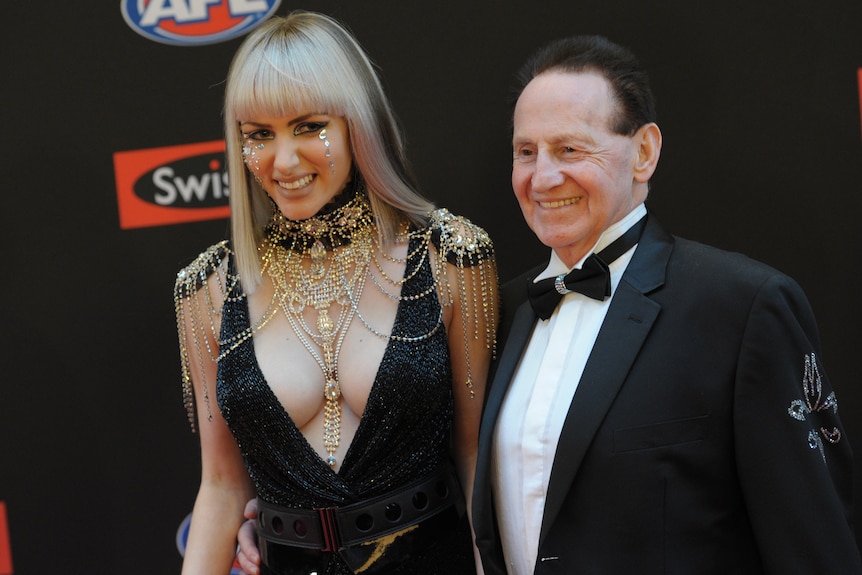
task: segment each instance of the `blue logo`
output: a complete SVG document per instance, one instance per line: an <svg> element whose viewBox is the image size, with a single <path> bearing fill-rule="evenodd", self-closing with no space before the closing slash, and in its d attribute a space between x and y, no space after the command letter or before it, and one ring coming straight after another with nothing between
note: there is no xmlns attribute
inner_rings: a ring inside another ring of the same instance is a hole
<svg viewBox="0 0 862 575"><path fill-rule="evenodd" d="M183 46L212 44L227 41L247 33L272 16L280 4L280 0L122 0L121 5L122 14L127 24L141 36L160 43Z"/></svg>

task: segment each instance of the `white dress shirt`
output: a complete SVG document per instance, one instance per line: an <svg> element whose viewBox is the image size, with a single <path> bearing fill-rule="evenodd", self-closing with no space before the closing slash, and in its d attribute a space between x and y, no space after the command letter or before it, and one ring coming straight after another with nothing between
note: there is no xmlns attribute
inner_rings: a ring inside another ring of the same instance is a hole
<svg viewBox="0 0 862 575"><path fill-rule="evenodd" d="M560 434L585 366L618 284L636 248L632 248L609 265L611 276L611 296L601 302L575 292L565 295L549 320L538 320L508 389L496 426L492 459L494 502L509 575L532 575L537 561L538 545L550 475ZM598 252L619 237L647 213L642 203L621 220L608 228L591 251L571 269L580 268L589 254ZM536 281L570 271L552 250L548 268L536 277Z"/></svg>

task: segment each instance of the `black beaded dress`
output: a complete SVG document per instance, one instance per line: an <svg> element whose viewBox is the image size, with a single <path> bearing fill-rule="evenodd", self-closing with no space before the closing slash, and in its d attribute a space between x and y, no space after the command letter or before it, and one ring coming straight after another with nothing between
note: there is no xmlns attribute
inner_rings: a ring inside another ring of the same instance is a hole
<svg viewBox="0 0 862 575"><path fill-rule="evenodd" d="M280 506L308 509L347 505L382 494L421 478L450 460L453 411L452 377L447 336L440 319L440 303L437 297L420 297L435 281L426 250L418 249L428 236L412 237L409 249L414 258L425 257L423 262L407 260L407 271L419 266L418 272L404 282L392 333L407 339L432 332L430 336L414 341L390 338L371 390L361 422L337 472L333 471L309 444L266 383L255 356L253 338L248 338L218 362L217 396L219 407L238 444L260 499ZM457 575L474 573L471 539L466 517L446 531L434 547L385 573L410 575L437 574ZM249 329L250 321L247 303L238 281L227 295L223 309L221 341L228 341ZM337 554L329 554L328 564L319 575L349 574L353 573ZM286 573L290 571L264 569L263 573ZM230 255L229 268L234 266Z"/></svg>

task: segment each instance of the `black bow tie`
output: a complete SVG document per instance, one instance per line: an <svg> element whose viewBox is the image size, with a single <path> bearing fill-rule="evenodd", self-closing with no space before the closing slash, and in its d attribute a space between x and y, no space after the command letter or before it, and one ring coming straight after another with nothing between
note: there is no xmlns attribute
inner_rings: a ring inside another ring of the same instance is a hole
<svg viewBox="0 0 862 575"><path fill-rule="evenodd" d="M538 316L544 320L550 317L564 295L574 291L600 301L611 295L611 283L608 265L614 261L638 243L646 221L646 216L635 224L621 236L597 254L591 254L584 262L582 267L556 277L544 279L537 282L529 281L528 292L531 305Z"/></svg>

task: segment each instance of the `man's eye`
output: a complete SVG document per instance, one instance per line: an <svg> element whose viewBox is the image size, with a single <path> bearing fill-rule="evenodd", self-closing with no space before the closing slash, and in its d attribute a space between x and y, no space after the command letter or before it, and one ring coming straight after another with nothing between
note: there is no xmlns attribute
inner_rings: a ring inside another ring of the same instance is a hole
<svg viewBox="0 0 862 575"><path fill-rule="evenodd" d="M534 160L535 154L534 150L524 149L519 149L521 150L516 150L513 157L514 161L523 162L529 162Z"/></svg>
<svg viewBox="0 0 862 575"><path fill-rule="evenodd" d="M328 122L305 122L296 126L294 131L294 135L298 136L303 134L316 133L318 132L327 126Z"/></svg>

